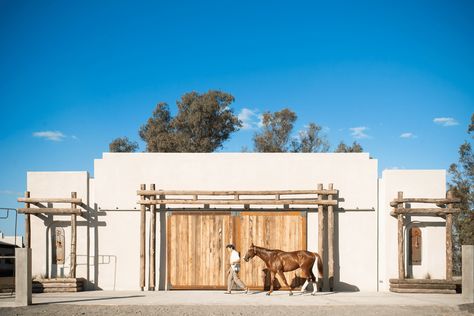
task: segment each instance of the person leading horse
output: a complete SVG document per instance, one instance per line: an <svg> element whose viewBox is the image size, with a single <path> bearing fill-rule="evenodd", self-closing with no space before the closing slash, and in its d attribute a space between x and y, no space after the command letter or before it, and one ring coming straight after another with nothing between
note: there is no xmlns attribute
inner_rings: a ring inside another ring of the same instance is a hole
<svg viewBox="0 0 474 316"><path fill-rule="evenodd" d="M273 282L277 273L291 292L289 295L294 295L291 288L288 284L284 272L293 271L301 267L302 277L306 279L301 291L304 292L310 281L313 283L313 296L317 291L317 280L312 271L314 264L317 259L317 265L319 278L323 278L323 266L321 258L318 253L302 250L289 252L273 249L269 249L256 246L252 243L245 256L244 259L247 262L255 256L257 256L264 261L270 273L270 289L267 295L270 295L273 291Z"/></svg>

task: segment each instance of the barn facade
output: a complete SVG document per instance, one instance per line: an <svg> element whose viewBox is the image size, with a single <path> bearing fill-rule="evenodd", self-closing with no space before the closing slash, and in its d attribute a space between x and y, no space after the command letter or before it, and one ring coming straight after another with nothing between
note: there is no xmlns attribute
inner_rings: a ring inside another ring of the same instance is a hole
<svg viewBox="0 0 474 316"><path fill-rule="evenodd" d="M30 244L33 254L33 275L42 279L68 277L74 269L74 276L85 280L84 289L138 290L145 281L145 288L163 289L220 289L225 287L228 256L224 246L231 242L237 245L243 256L251 242L265 247L286 250L306 249L313 251L331 248L331 259L325 251L324 259L325 271L333 270L331 285L335 291L388 291L390 279L399 277L399 251L397 219L389 213L394 209L390 205L400 191L405 197L444 198L446 194L446 170L385 170L379 179L378 162L366 153L314 153L308 154L276 153L104 153L102 158L94 160L94 175L84 172L27 172L27 190L32 198L46 198L71 197L72 191L81 202L77 207L82 211L71 232L71 215L36 214L30 216ZM143 184L155 186L155 190L254 192L292 192L317 190L319 184L337 191L331 239L321 233L329 223L327 218L320 218L317 205L291 204L276 204L215 205L211 203L175 204L157 204L155 223L150 221L152 217L147 207L145 219L145 253L141 253L141 210L139 190ZM446 275L446 231L444 218L405 216L403 230L404 272L408 278L427 279L444 279ZM242 280L254 288L264 287L265 279L263 262L255 259L249 263L242 263ZM300 281L297 272L287 273L287 278L297 287ZM42 206L48 209L69 207L56 202ZM150 254L150 240L155 240L156 246ZM143 281L143 263L148 274Z"/></svg>

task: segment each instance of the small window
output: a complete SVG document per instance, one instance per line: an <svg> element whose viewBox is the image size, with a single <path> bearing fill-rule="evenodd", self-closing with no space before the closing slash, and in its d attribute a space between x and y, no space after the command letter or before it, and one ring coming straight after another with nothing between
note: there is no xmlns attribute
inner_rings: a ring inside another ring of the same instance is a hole
<svg viewBox="0 0 474 316"><path fill-rule="evenodd" d="M409 264L412 265L421 265L421 261L422 257L421 258L422 251L421 253L422 245L422 236L421 229L418 227L413 227L410 229L409 238Z"/></svg>

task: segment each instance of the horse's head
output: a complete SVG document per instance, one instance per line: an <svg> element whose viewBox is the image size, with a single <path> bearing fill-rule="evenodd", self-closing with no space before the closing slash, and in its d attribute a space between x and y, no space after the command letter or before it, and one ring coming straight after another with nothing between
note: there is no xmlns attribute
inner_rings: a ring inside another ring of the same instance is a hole
<svg viewBox="0 0 474 316"><path fill-rule="evenodd" d="M256 255L256 250L254 244L252 243L247 252L244 258L245 261L247 262L251 259Z"/></svg>

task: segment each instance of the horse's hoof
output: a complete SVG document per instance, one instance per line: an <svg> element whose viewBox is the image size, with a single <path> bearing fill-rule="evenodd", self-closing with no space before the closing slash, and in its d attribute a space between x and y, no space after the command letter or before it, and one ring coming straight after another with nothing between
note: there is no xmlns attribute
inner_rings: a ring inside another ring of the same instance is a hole
<svg viewBox="0 0 474 316"><path fill-rule="evenodd" d="M266 296L270 296L270 293L266 293Z"/></svg>
<svg viewBox="0 0 474 316"><path fill-rule="evenodd" d="M289 296L293 296L293 293L291 292L290 291Z"/></svg>
<svg viewBox="0 0 474 316"><path fill-rule="evenodd" d="M315 293L311 293L312 296L315 296L317 294Z"/></svg>

